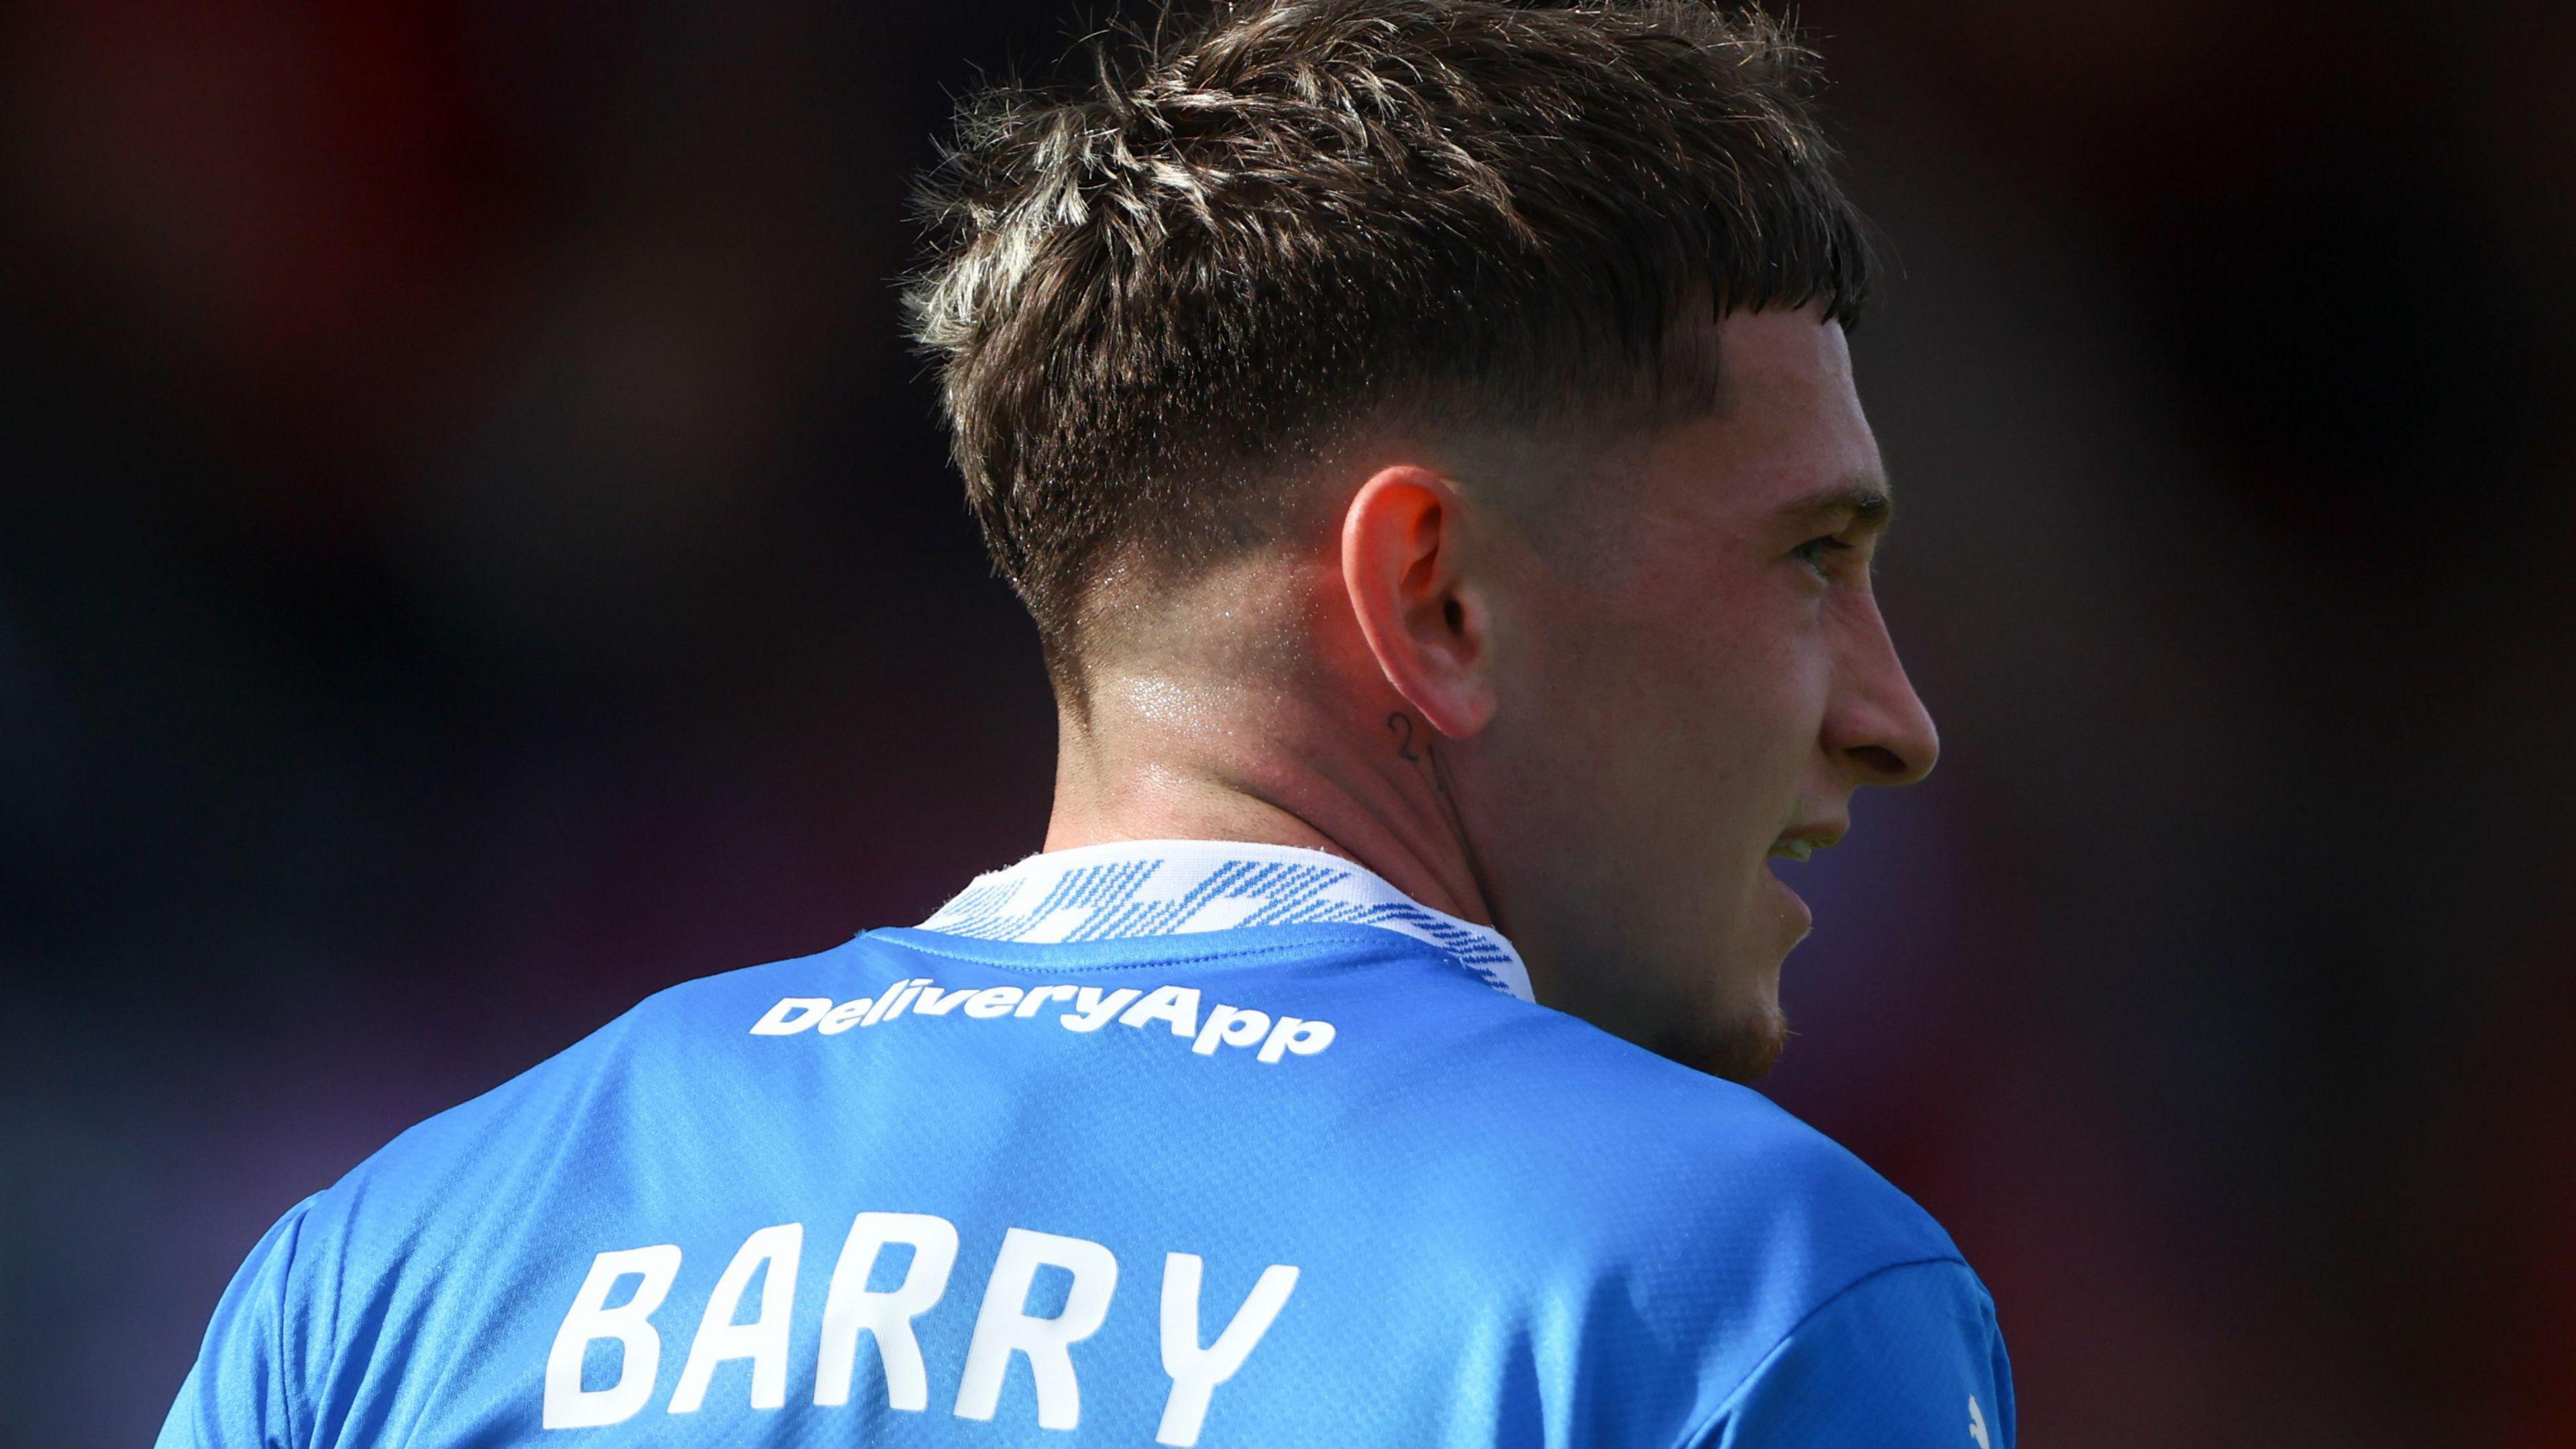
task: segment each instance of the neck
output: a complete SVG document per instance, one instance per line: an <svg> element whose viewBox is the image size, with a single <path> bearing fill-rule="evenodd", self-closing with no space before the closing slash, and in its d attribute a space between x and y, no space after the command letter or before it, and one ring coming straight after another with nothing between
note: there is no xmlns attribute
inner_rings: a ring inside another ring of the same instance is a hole
<svg viewBox="0 0 2576 1449"><path fill-rule="evenodd" d="M1424 906L1479 924L1494 924L1455 811L1440 781L1437 742L1396 698L1319 701L1312 690L1182 677L1171 673L1109 673L1091 678L1083 711L1059 710L1060 743L1055 800L1044 848L1053 851L1124 840L1207 839L1293 846L1329 852L1366 867Z"/></svg>

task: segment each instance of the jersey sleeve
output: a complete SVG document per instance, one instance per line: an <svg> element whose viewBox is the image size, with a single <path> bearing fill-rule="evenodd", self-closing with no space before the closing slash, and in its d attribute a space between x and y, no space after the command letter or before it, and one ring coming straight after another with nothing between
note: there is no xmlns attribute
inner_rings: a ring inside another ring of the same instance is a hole
<svg viewBox="0 0 2576 1449"><path fill-rule="evenodd" d="M301 1449L291 1406L296 1394L289 1343L299 1336L290 1305L290 1272L311 1199L290 1210L255 1246L220 1300L202 1346L155 1443L158 1449Z"/></svg>
<svg viewBox="0 0 2576 1449"><path fill-rule="evenodd" d="M1793 1444L1805 1449L1882 1449L1890 1444L1945 1449L2012 1449L2018 1439L2010 1372L1990 1298L1972 1272L1954 1260L1884 1268L1845 1289L1808 1316L1771 1351L1690 1444L1702 1449L1736 1449Z"/></svg>

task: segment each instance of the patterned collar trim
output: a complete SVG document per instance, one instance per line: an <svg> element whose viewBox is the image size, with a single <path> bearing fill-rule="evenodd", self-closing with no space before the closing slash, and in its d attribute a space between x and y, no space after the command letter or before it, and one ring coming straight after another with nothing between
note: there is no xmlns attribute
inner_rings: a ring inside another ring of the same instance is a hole
<svg viewBox="0 0 2576 1449"><path fill-rule="evenodd" d="M1522 960L1507 940L1493 930L1424 907L1366 868L1328 853L1294 847L1217 841L1142 841L1105 844L1034 855L1005 870L984 874L921 925L924 930L977 939L1029 943L1101 941L1316 923L1355 924L1393 931L1437 946L1491 986L1524 1000L1534 1000Z"/></svg>

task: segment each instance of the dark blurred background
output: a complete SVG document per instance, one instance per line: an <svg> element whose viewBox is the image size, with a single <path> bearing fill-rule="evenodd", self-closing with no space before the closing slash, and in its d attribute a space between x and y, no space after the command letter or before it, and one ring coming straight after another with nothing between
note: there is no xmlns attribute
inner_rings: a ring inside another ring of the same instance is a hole
<svg viewBox="0 0 2576 1449"><path fill-rule="evenodd" d="M137 1445L153 1434L227 1275L269 1221L411 1122L506 1079L663 985L917 919L966 877L1034 849L1047 806L1053 726L1030 631L982 563L894 311L906 187L957 91L1004 65L1043 66L1073 34L1062 0L89 2L9 7L0 21L0 1233L0 1443ZM2576 8L2561 4L1816 2L1802 13L1828 55L1857 188L1902 268L1855 347L1906 509L1882 588L1948 753L1928 787L1864 802L1854 840L1808 870L1822 923L1788 973L1800 1038L1768 1089L1883 1169L1947 1223L2000 1299L2031 1445L2576 1445L2576 1171L2570 736L2576 279Z"/></svg>

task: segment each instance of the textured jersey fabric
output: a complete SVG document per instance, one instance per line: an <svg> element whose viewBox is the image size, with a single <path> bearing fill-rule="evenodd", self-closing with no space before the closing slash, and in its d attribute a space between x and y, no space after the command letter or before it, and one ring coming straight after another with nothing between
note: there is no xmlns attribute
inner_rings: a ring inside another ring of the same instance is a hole
<svg viewBox="0 0 2576 1449"><path fill-rule="evenodd" d="M1528 1000L1525 972L1499 935L1420 907L1348 861L1274 846L1153 842L1056 853L983 878L922 928L874 931L831 951L673 987L532 1072L411 1130L274 1227L229 1287L161 1437L162 1445L1091 1444L1247 1446L2011 1446L2013 1394L1990 1299L1936 1223L1857 1159L1751 1091L1673 1065Z"/></svg>

